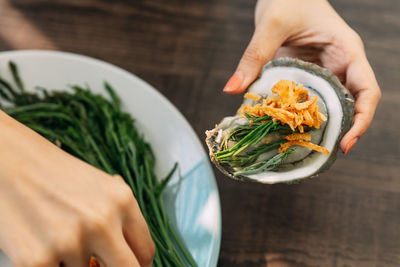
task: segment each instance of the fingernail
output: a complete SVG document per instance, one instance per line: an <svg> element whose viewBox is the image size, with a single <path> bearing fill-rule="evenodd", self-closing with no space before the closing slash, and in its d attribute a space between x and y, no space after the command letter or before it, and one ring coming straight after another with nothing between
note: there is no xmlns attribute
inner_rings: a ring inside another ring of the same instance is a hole
<svg viewBox="0 0 400 267"><path fill-rule="evenodd" d="M351 142L350 140L346 146L344 153L345 154L347 154L354 146L358 140L358 138L355 138L351 140Z"/></svg>
<svg viewBox="0 0 400 267"><path fill-rule="evenodd" d="M233 76L229 79L225 86L223 90L224 92L229 93L236 91L240 88L243 82L244 78L242 72L238 71L239 72L235 72Z"/></svg>

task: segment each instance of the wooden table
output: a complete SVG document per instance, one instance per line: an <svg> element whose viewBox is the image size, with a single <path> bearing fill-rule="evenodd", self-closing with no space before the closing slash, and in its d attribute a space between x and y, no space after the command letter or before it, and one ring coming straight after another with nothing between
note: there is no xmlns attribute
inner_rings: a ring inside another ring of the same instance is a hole
<svg viewBox="0 0 400 267"><path fill-rule="evenodd" d="M238 182L228 179L215 170L221 196L223 221L222 243L219 266L400 266L400 53L400 0L333 0L332 4L351 26L355 28L364 39L367 52L383 91L383 97L371 128L349 155L339 157L330 171L310 180L294 185L265 185ZM233 71L252 34L254 0L210 0L206 1L160 0L131 1L47 0L20 0L10 1L0 0L0 49L51 49L75 52L108 61L136 74L156 87L175 104L192 125L200 138L204 140L204 130L211 128L224 116L233 113L241 102L241 96L227 96L220 91Z"/></svg>

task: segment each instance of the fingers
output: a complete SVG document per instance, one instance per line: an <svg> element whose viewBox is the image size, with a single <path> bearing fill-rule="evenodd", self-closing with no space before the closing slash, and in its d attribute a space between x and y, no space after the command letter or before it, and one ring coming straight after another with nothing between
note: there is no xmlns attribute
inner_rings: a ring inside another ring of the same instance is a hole
<svg viewBox="0 0 400 267"><path fill-rule="evenodd" d="M353 148L359 138L366 132L370 125L381 97L381 92L372 69L364 55L355 59L348 67L346 75L346 85L347 87L355 97L355 112L353 125L341 140L340 147L343 153L346 154Z"/></svg>
<svg viewBox="0 0 400 267"><path fill-rule="evenodd" d="M126 215L125 219L123 221L123 233L124 237L130 248L132 250L141 266L152 266L152 264L155 252L155 247L145 220L142 214L139 206L130 188L123 182L120 189L121 201L121 205Z"/></svg>
<svg viewBox="0 0 400 267"><path fill-rule="evenodd" d="M89 267L90 262L90 258L73 258L71 259L63 260L61 265L60 263L60 267Z"/></svg>
<svg viewBox="0 0 400 267"><path fill-rule="evenodd" d="M273 19L269 19L268 21L262 22L257 27L250 42L243 55L235 72L224 87L223 91L230 94L238 94L242 92L258 77L262 67L270 60L273 58L277 50L285 40L284 31L280 29L280 21Z"/></svg>
<svg viewBox="0 0 400 267"><path fill-rule="evenodd" d="M132 213L131 217L125 223L123 230L124 235L127 242L133 252L134 252L137 259L141 266L152 266L153 259L155 254L155 246L151 237L149 230L143 217L132 208ZM137 208L136 209L140 209L136 203Z"/></svg>
<svg viewBox="0 0 400 267"><path fill-rule="evenodd" d="M8 256L16 267L47 267L51 266L58 267L88 267L91 255L97 258L101 267L127 266L125 267L152 266L155 248L145 221L138 205L129 186L119 177L114 179L105 179L105 189L101 197L90 201L90 205L74 207L69 203L69 211L56 218L53 217L54 211L42 219L47 222L47 227L39 230L35 229L23 219L20 226L16 224L18 231L8 231L0 237L6 237L7 242L0 242L0 247ZM49 232L48 229L57 229ZM107 200L102 202L103 198Z"/></svg>
<svg viewBox="0 0 400 267"><path fill-rule="evenodd" d="M90 259L90 255L87 253L83 253L83 251L71 251L63 255L63 258L61 262L60 267L89 267Z"/></svg>
<svg viewBox="0 0 400 267"><path fill-rule="evenodd" d="M122 227L123 243L128 246L130 253L134 255L140 266L152 266L152 264L155 252L155 247L145 220L142 214L139 206L134 196L130 187L124 182L123 178L118 175L114 175L119 179L115 186L115 192L118 192L118 197L115 201L123 215L121 223Z"/></svg>
<svg viewBox="0 0 400 267"><path fill-rule="evenodd" d="M138 205L130 188L119 175L115 175L109 182L108 186L112 201L101 210L93 213L86 214L86 220L83 228L86 235L85 239L89 241L85 247L83 258L85 263L83 263L71 253L71 256L64 260L65 267L76 266L89 266L90 256L94 256L100 264L101 267L125 266L129 267L144 266L151 266L154 255L154 249L148 228ZM77 243L75 242L66 242L69 243Z"/></svg>
<svg viewBox="0 0 400 267"><path fill-rule="evenodd" d="M95 257L102 263L101 266L111 267L116 266L137 267L141 267L135 255L130 248L126 242L123 236L122 232L116 232L112 235L107 238L99 239L97 243L95 244L93 249Z"/></svg>

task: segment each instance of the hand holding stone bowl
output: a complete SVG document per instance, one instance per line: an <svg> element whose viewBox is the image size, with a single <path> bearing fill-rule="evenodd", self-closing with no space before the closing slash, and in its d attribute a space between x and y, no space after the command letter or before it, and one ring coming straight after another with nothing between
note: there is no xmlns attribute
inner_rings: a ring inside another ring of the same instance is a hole
<svg viewBox="0 0 400 267"><path fill-rule="evenodd" d="M346 155L369 127L381 97L381 93L372 69L367 60L362 41L356 32L350 28L334 10L326 0L258 0L255 13L255 32L235 72L224 87L224 92L231 94L239 94L246 90L252 95L254 108L245 107L254 113L239 112L249 103L249 98L245 101L236 116L226 118L212 130L207 132L207 143L212 161L223 173L232 178L242 180L250 180L265 183L288 182L314 176L326 169L334 162L338 146ZM281 105L270 101L275 100L276 86L282 81L294 83L287 92L293 93L293 87L302 86L311 93L305 97L319 96L317 111L316 127L308 127L307 132L302 134L307 124L303 115L294 113L294 105L299 105L306 100L299 97L296 104L285 103ZM302 139L290 141L295 137L290 135L300 133ZM272 114L275 108L282 108L280 114ZM283 133L285 126L290 126L290 133ZM318 149L330 153L317 153L314 148ZM292 124L288 123L289 118L282 115L291 116ZM292 126L300 120L297 128ZM259 107L265 108L257 114ZM318 116L327 120L319 121ZM295 148L286 150L294 144Z"/></svg>
<svg viewBox="0 0 400 267"><path fill-rule="evenodd" d="M255 12L255 30L252 38L234 74L225 86L224 91L231 94L238 94L247 89L257 78L260 74L261 68L270 60L281 57L293 57L315 63L330 70L352 94L355 98L354 122L351 128L343 137L340 142L340 147L343 153L348 153L356 143L359 138L366 132L372 120L377 106L381 97L381 93L373 71L366 57L362 41L357 33L349 27L330 5L326 0L258 0Z"/></svg>

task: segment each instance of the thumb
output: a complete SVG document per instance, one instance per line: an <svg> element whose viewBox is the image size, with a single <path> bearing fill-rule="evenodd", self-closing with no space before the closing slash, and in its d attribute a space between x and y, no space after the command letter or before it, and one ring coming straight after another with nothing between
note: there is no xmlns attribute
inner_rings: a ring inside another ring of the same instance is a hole
<svg viewBox="0 0 400 267"><path fill-rule="evenodd" d="M269 31L270 28L267 23L267 27L259 28L261 27L256 28L252 38L242 57L236 70L232 77L228 81L223 90L225 93L232 94L238 94L242 92L258 77L262 67L273 58L278 49L284 41L282 34L277 30ZM261 26L263 26L261 22Z"/></svg>

